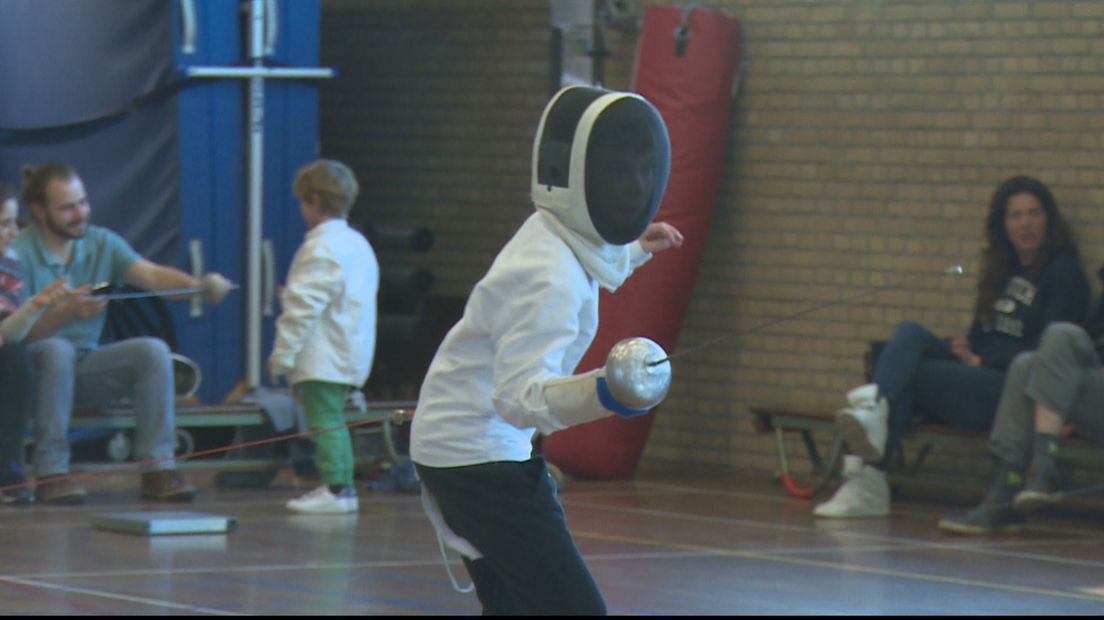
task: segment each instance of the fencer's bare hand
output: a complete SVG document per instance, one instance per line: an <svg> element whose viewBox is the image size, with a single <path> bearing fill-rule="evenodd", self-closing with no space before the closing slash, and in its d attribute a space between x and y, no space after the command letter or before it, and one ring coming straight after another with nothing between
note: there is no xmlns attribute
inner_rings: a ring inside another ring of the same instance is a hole
<svg viewBox="0 0 1104 620"><path fill-rule="evenodd" d="M50 306L66 297L69 293L67 278L63 277L57 279L37 294L29 299L27 303L36 309L42 309Z"/></svg>
<svg viewBox="0 0 1104 620"><path fill-rule="evenodd" d="M104 311L107 305L108 301L101 296L91 296L91 284L86 284L74 289L67 289L66 293L56 305L71 319L82 320L87 320Z"/></svg>
<svg viewBox="0 0 1104 620"><path fill-rule="evenodd" d="M647 252L654 253L672 248L679 247L683 244L684 238L681 232L672 225L665 222L653 222L648 226L643 234L638 240L642 248Z"/></svg>
<svg viewBox="0 0 1104 620"><path fill-rule="evenodd" d="M951 339L950 346L952 352L962 363L973 366L981 366L981 358L976 354L971 349L967 338L959 336Z"/></svg>
<svg viewBox="0 0 1104 620"><path fill-rule="evenodd" d="M290 371L290 368L275 357L270 356L267 364L268 368L268 375L270 380L273 385L279 385L280 379L287 376Z"/></svg>

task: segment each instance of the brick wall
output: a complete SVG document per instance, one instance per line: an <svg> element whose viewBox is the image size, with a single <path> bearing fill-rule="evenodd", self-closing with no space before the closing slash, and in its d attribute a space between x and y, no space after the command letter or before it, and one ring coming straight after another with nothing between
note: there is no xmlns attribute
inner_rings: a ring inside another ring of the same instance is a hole
<svg viewBox="0 0 1104 620"><path fill-rule="evenodd" d="M437 240L432 253L421 260L432 266L436 279L434 290L442 294L465 296L518 225L532 210L528 199L531 146L540 111L549 94L548 43L548 9L540 3L516 3L491 0L326 0L323 4L322 63L339 68L340 77L324 84L321 91L321 140L323 153L347 161L357 173L363 188L354 217L384 224L431 227Z"/></svg>
<svg viewBox="0 0 1104 620"><path fill-rule="evenodd" d="M863 381L863 355L869 341L887 338L900 320L917 320L945 335L963 333L969 322L975 281L937 275L947 265L977 266L983 219L991 191L1003 178L1024 172L1047 182L1076 231L1088 270L1094 271L1104 258L1104 226L1097 210L1104 201L1104 71L1104 2L1088 0L883 0L728 0L709 3L741 19L746 73L736 103L720 198L680 345L687 347L879 286L886 289L722 343L676 364L672 393L660 411L643 461L645 471L771 470L777 466L772 438L753 434L746 411L751 403L832 411L842 404L844 391ZM484 0L324 0L323 63L339 67L342 76L322 88L322 152L352 163L364 184L363 208L378 222L429 225L439 236L435 251L421 259L436 272L438 292L464 296L530 209L528 191L531 141L548 89L548 9L543 3ZM634 37L615 33L606 82L614 88L628 86ZM951 458L948 468L985 467L984 460Z"/></svg>

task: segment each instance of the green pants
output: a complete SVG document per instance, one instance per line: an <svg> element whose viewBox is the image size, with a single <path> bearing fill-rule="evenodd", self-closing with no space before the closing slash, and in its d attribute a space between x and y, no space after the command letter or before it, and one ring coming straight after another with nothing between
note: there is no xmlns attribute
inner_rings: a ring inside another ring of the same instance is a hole
<svg viewBox="0 0 1104 620"><path fill-rule="evenodd" d="M318 381L302 381L295 386L303 406L308 428L312 431L327 429L338 429L312 435L316 448L316 465L325 483L330 486L341 485L352 486L354 477L354 461L351 437L344 414L344 403L352 386Z"/></svg>

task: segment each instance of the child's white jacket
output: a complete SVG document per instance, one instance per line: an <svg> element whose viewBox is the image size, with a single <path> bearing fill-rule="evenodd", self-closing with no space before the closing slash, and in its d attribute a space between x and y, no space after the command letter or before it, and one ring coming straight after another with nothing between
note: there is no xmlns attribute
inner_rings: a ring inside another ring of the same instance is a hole
<svg viewBox="0 0 1104 620"><path fill-rule="evenodd" d="M307 233L304 242L295 253L281 299L282 312L276 323L277 335L270 361L287 370L288 382L293 385L309 379L361 387L366 380L372 367L375 350L379 272L378 262L368 242L361 233L351 228L343 218L321 222Z"/></svg>

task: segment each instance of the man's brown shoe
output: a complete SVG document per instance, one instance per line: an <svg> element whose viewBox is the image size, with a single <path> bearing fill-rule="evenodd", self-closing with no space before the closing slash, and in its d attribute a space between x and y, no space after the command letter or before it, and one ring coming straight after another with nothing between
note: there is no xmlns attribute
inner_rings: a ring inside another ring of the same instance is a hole
<svg viewBox="0 0 1104 620"><path fill-rule="evenodd" d="M161 470L159 471L143 473L141 477L141 495L145 498L168 501L178 501L182 502L191 501L196 493L196 488L184 481L183 477L175 470Z"/></svg>
<svg viewBox="0 0 1104 620"><path fill-rule="evenodd" d="M87 494L84 488L71 481L65 474L46 476L35 481L35 497L38 502L43 503L73 505L84 503Z"/></svg>

